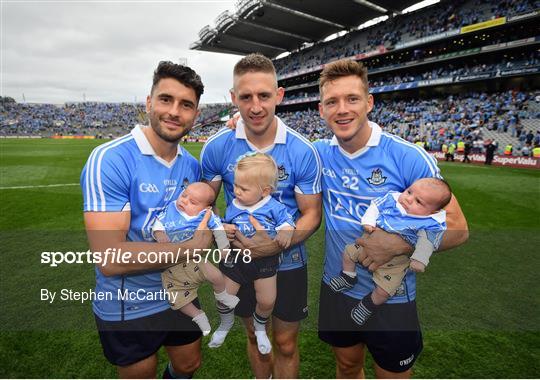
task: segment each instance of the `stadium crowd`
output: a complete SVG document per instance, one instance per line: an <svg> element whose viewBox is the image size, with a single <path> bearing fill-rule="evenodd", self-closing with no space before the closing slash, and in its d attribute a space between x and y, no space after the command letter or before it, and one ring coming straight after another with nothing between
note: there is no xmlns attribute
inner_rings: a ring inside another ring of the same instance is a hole
<svg viewBox="0 0 540 380"><path fill-rule="evenodd" d="M444 145L469 140L473 146L472 153L482 153L484 149L484 131L495 131L499 133L506 133L518 138L519 143L514 148L514 154L521 155L524 148L528 156L531 146L540 141L540 131L526 130L520 120L525 119L540 119L538 108L530 109L529 103L539 104L539 94L522 92L507 91L495 93L473 93L461 95L451 95L444 98L435 98L427 100L410 99L406 100L377 100L369 118L381 125L384 129L413 143L420 142L429 150L441 151ZM288 125L293 126L301 133L313 140L332 137L316 110L281 113L280 115Z"/></svg>
<svg viewBox="0 0 540 380"><path fill-rule="evenodd" d="M515 61L506 60L496 63L481 63L474 65L464 64L466 65L458 65L455 63L442 64L432 69L424 71L418 74L388 74L384 76L378 75L374 79L370 79L370 88L414 82L424 80L431 80L443 78L447 78L466 77L471 75L490 74L493 76L499 76L502 70L526 68L540 66L540 59L537 53L533 53L528 59ZM299 91L291 94L286 94L285 101L316 97L318 96L318 92Z"/></svg>
<svg viewBox="0 0 540 380"><path fill-rule="evenodd" d="M145 105L141 103L107 103L93 102L67 103L59 105L51 104L16 103L13 99L8 97L0 99L0 136L21 135L40 135L44 136L59 135L91 135L105 137L115 137L123 134L130 130L136 123L147 123ZM232 104L209 104L201 107L201 114L198 120L199 125L218 120L221 112L226 111L232 108Z"/></svg>
<svg viewBox="0 0 540 380"><path fill-rule="evenodd" d="M427 149L440 151L445 143L470 140L475 152L483 152L484 132L490 131L515 137L518 141L513 153L521 155L523 150L527 153L534 144L540 141L540 131L527 130L522 123L523 119L540 119L540 93L513 91L492 93L475 93L452 95L443 98L395 100L387 100L377 99L369 118L381 125L384 129L411 142L421 142ZM99 137L116 137L126 133L136 124L146 122L145 109L143 104L113 103L69 103L62 105L40 104L22 104L11 101L2 101L0 105L0 136L21 135L93 135ZM330 138L331 134L316 109L308 109L303 111L285 112L278 114L286 123L311 140ZM202 105L201 116L188 138L202 141L216 133L223 125L224 118L234 112L234 107L229 103Z"/></svg>
<svg viewBox="0 0 540 380"><path fill-rule="evenodd" d="M308 69L330 61L372 51L381 46L388 47L418 39L430 35L441 33L479 22L499 17L525 13L538 9L537 1L531 0L458 0L456 1L445 1L415 12L394 17L394 18L368 28L349 33L342 37L306 48L275 61L278 75L283 75L294 71Z"/></svg>

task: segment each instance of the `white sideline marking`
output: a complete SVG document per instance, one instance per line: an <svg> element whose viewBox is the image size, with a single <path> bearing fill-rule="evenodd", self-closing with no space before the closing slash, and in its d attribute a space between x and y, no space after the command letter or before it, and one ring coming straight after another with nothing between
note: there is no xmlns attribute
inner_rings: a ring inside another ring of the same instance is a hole
<svg viewBox="0 0 540 380"><path fill-rule="evenodd" d="M55 187L73 186L77 186L81 185L78 183L69 183L67 184L60 184L40 185L34 185L20 186L16 186L0 187L0 190L22 189L40 188Z"/></svg>

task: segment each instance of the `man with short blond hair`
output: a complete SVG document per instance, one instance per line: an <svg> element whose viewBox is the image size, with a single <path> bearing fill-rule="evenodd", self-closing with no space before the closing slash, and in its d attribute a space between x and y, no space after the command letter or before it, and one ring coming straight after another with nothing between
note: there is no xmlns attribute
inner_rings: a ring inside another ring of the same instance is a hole
<svg viewBox="0 0 540 380"><path fill-rule="evenodd" d="M251 151L266 153L273 157L278 167L278 187L272 196L285 205L295 220L296 227L290 248L282 252L276 242L268 237L255 220L251 223L260 231L250 240L234 229L229 229L229 236L235 239L233 243L236 247L250 250L254 258L280 254L280 264L277 276L277 296L272 318L272 330L274 347L272 364L272 355L263 355L258 351L251 318L255 305L253 285L244 284L237 295L241 300L234 312L243 318L248 335L248 355L255 378L269 378L272 374L276 378L298 378L299 363L298 338L300 321L307 317L307 254L303 242L318 228L321 219L320 162L315 149L307 139L285 125L275 114L276 106L283 100L284 88L278 87L275 70L271 61L260 54L251 54L239 60L234 69L234 83L231 95L233 103L238 107L241 117L234 131L227 128L220 131L208 140L201 153L203 177L218 193L223 182L226 205L230 204L234 197L234 167L238 157ZM223 310L221 315L222 321L226 321L232 311Z"/></svg>

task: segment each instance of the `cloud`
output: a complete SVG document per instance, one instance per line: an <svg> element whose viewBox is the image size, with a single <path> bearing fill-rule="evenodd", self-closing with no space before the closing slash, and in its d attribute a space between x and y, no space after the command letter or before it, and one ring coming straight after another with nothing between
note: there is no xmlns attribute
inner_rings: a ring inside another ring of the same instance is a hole
<svg viewBox="0 0 540 380"><path fill-rule="evenodd" d="M189 50L189 45L198 39L197 32L207 24L213 24L215 17L224 10L234 8L234 1L168 1L158 2L136 1L97 2L36 1L32 2L3 2L2 7L2 38L1 45L2 61L1 94L22 101L23 93L28 102L62 103L68 101L94 100L111 102L144 100L151 85L152 72L160 60L178 61L185 58L190 66L200 74L206 87L202 101L207 103L224 101L232 82L232 68L239 56L203 52Z"/></svg>

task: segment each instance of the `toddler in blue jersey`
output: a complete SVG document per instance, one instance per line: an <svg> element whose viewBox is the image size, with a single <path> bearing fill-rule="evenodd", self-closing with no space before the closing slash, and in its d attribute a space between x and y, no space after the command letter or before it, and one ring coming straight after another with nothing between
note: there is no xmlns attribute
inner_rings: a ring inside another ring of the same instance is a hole
<svg viewBox="0 0 540 380"><path fill-rule="evenodd" d="M191 302L197 298L197 290L203 281L208 281L212 284L218 307L222 304L228 307L235 307L239 300L237 296L227 293L225 286L225 277L215 266L204 258L198 264L192 258L187 262L167 268L162 274L163 288L169 293L172 308L190 316L194 322L198 325L205 336L209 334L211 329L209 321L205 313ZM152 227L152 234L157 242L181 242L191 239L195 231L214 200L216 194L207 183L197 182L189 185L180 195L177 200L170 203L157 217ZM218 249L229 249L229 242L219 217L212 215L208 222L208 226L213 232Z"/></svg>
<svg viewBox="0 0 540 380"><path fill-rule="evenodd" d="M410 258L406 255L395 256L391 261L375 270L372 276L376 286L374 290L363 298L357 306L352 309L351 314L352 319L359 325L363 325L376 310L381 305L394 295L401 284L408 268L416 272L423 272L434 250L438 249L441 240L446 228L446 214L443 209L450 201L452 193L448 184L443 180L436 178L423 178L416 181L402 193L391 191L384 196L373 200L361 220L365 232L370 233L377 227L391 233L396 233L415 248L414 252ZM339 276L331 279L330 286L334 291L339 292L353 288L357 281L355 269L362 247L356 244L351 244L346 246L343 256L343 269Z"/></svg>
<svg viewBox="0 0 540 380"><path fill-rule="evenodd" d="M294 222L286 207L270 195L277 189L278 168L272 157L262 153L248 153L240 158L237 163L234 174L234 192L235 198L227 208L224 221L235 225L237 230L249 238L257 232L248 217L253 216L263 227L268 235L274 239L282 249L287 249L290 245L294 229ZM233 266L224 261L220 262L220 268L226 277L226 289L228 293L236 295L241 285L253 282L256 295L256 307L253 316L253 321L258 350L263 354L269 354L271 350L271 344L266 333L266 323L272 312L276 297L276 276L279 263L279 254L268 257L256 258L249 260L236 260ZM220 347L234 322L233 308L220 311L221 322L220 326L213 335L209 347Z"/></svg>

